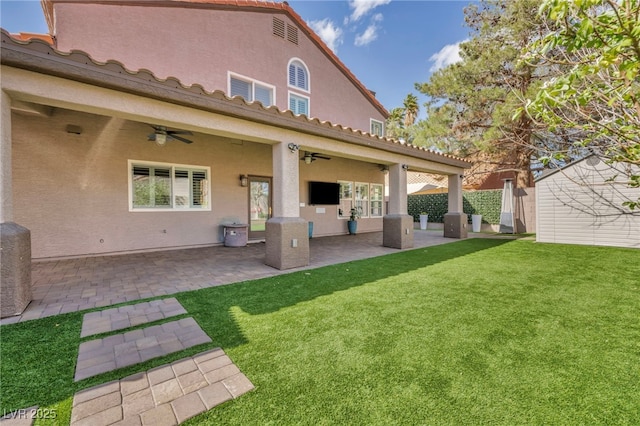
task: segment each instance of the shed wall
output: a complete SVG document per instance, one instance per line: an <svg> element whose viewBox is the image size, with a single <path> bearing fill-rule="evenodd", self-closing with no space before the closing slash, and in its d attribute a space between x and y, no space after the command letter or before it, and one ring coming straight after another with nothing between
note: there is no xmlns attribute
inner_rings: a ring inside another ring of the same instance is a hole
<svg viewBox="0 0 640 426"><path fill-rule="evenodd" d="M536 185L537 225L537 241L542 242L612 246L640 248L640 212L631 210L621 204L626 200L637 199L640 195L640 189L627 187L619 178L615 181L609 180L619 172L603 162L594 163L597 157L590 157L538 181Z"/></svg>

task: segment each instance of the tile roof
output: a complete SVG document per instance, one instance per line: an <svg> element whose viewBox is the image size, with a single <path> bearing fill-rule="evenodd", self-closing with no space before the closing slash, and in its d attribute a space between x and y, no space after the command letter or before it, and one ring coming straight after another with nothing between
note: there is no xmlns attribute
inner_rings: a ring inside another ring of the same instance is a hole
<svg viewBox="0 0 640 426"><path fill-rule="evenodd" d="M287 14L300 28L356 87L373 105L381 113L387 118L389 114L385 107L378 101L371 90L367 89L347 67L294 10L286 1L282 2L251 0L113 0L105 2L111 4L119 4L168 7L195 7L230 10L251 10L272 11ZM105 3L104 1L90 0L41 0L43 9L50 33L54 34L54 18L53 7L55 3Z"/></svg>
<svg viewBox="0 0 640 426"><path fill-rule="evenodd" d="M157 78L150 70L129 71L119 62L111 60L104 63L93 60L87 53L81 51L61 52L45 41L33 38L26 41L13 37L1 28L1 61L3 65L34 71L121 91L164 100L170 99L174 103L293 130L410 156L462 168L471 168L472 162L450 155L440 153L392 139L371 134L330 122L295 114L289 110L281 111L275 106L265 107L259 102L248 102L240 97L229 98L223 91L208 92L200 85L184 86L178 79L171 77L164 80Z"/></svg>
<svg viewBox="0 0 640 426"><path fill-rule="evenodd" d="M18 40L24 41L28 41L34 39L38 39L43 41L51 45L55 44L53 38L50 34L28 33L24 32L19 33L14 33L10 36Z"/></svg>

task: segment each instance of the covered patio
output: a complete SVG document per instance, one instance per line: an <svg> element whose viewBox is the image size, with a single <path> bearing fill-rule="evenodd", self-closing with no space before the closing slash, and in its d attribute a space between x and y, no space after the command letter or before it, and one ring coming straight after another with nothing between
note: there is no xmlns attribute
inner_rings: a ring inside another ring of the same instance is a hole
<svg viewBox="0 0 640 426"><path fill-rule="evenodd" d="M382 231L363 234L314 238L310 240L311 255L309 265L285 271L266 266L264 262L265 252L263 243L250 244L245 247L232 248L222 246L177 250L47 261L32 262L33 299L22 315L1 319L0 324L12 323L154 297L272 276L394 253L399 250L382 246L383 236ZM456 241L456 239L442 237L441 231L422 231L416 230L414 234L414 248L435 246ZM473 233L472 237L483 235Z"/></svg>
<svg viewBox="0 0 640 426"><path fill-rule="evenodd" d="M420 246L414 239L413 218L407 214L407 172L411 170L440 174L448 177L449 211L445 217L444 237L465 238L467 218L462 211L461 175L471 163L454 157L293 113L227 96L221 92L208 93L198 86L185 87L175 79L160 80L146 70L130 72L117 62L96 63L84 52L60 53L44 42L19 42L3 32L2 69L0 224L3 244L2 317L34 318L276 274L281 270L296 270L351 259L360 249L333 247L325 249L308 239L308 222L314 222L319 236L344 235L349 206L377 212L361 219L359 232L375 232L375 255ZM238 175L268 181L271 203L265 210L264 242L249 247L245 256L219 254L223 226L245 222L250 214L249 191ZM351 183L350 206L316 205L309 200L307 188L311 181ZM189 143L158 144L150 128L177 129L190 135ZM385 210L380 189L374 206L370 188L383 188L384 174L388 177L389 197ZM321 154L333 160L309 164L304 160L308 152ZM196 253L195 259L182 259L183 253ZM176 249L174 257L158 253Z"/></svg>

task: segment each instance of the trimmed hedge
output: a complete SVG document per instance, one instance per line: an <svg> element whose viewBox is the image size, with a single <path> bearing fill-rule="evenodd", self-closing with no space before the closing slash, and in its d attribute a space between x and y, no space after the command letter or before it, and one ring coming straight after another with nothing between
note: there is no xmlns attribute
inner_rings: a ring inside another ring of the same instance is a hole
<svg viewBox="0 0 640 426"><path fill-rule="evenodd" d="M499 224L502 198L502 189L496 190L476 191L463 193L463 211L469 215L469 223L471 223L471 214L479 214L483 215L482 222L492 224ZM408 195L408 214L414 217L414 221L419 221L419 216L422 211L429 215L429 222L436 223L444 223L444 215L448 210L448 193L441 193L439 194L413 195Z"/></svg>

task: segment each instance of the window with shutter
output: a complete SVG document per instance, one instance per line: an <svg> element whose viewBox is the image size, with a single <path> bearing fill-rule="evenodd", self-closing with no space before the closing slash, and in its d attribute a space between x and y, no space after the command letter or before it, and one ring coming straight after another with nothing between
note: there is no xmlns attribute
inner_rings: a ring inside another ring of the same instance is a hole
<svg viewBox="0 0 640 426"><path fill-rule="evenodd" d="M371 206L370 213L371 217L382 217L383 215L384 186L381 184L371 184L370 200Z"/></svg>
<svg viewBox="0 0 640 426"><path fill-rule="evenodd" d="M362 218L369 217L369 184L356 182L355 185L355 199L354 203L356 208L358 209L360 213Z"/></svg>
<svg viewBox="0 0 640 426"><path fill-rule="evenodd" d="M253 99L251 87L251 83L246 81L231 77L230 82L230 95L231 97L235 96L239 96L243 97L246 101L252 101Z"/></svg>
<svg viewBox="0 0 640 426"><path fill-rule="evenodd" d="M207 209L209 204L209 183L208 179L209 169L195 166L164 164L155 164L130 160L129 167L131 171L130 196L130 210L135 211Z"/></svg>
<svg viewBox="0 0 640 426"><path fill-rule="evenodd" d="M274 95L275 91L275 87L240 75L229 73L229 96L240 96L249 102L258 101L267 107L273 105L275 102Z"/></svg>
<svg viewBox="0 0 640 426"><path fill-rule="evenodd" d="M289 108L293 113L298 115L303 114L309 116L309 99L301 96L290 93L289 96Z"/></svg>
<svg viewBox="0 0 640 426"><path fill-rule="evenodd" d="M270 88L256 84L255 85L255 94L254 99L261 102L265 106L269 106L273 104L272 96L273 90Z"/></svg>
<svg viewBox="0 0 640 426"><path fill-rule="evenodd" d="M290 62L288 69L288 80L289 86L304 90L309 92L309 83L308 72L306 67L300 60L294 60Z"/></svg>
<svg viewBox="0 0 640 426"><path fill-rule="evenodd" d="M372 135L383 136L383 123L380 121L372 119L370 119L370 132Z"/></svg>

